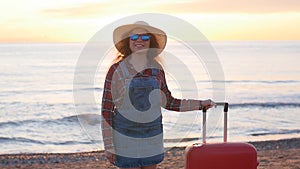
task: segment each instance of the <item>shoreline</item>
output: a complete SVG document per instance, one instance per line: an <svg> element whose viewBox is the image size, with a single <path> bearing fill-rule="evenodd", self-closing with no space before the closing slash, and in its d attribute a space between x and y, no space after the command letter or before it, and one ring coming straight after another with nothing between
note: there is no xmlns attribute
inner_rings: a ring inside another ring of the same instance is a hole
<svg viewBox="0 0 300 169"><path fill-rule="evenodd" d="M6 169L13 168L19 168L23 169L28 168L55 168L68 169L66 168L79 169L83 168L92 169L100 169L104 168L113 169L117 169L109 163L104 156L104 151L102 150L100 151L83 152L75 153L31 153L9 154L0 154L0 168ZM292 138L290 139L284 139L280 140L268 141L248 142L256 147L258 153L259 169L271 168L273 169L280 168L284 168L293 169L300 168L300 138ZM183 156L185 147L174 147L165 152L165 160L159 164L159 169L168 168L183 168L184 166Z"/></svg>

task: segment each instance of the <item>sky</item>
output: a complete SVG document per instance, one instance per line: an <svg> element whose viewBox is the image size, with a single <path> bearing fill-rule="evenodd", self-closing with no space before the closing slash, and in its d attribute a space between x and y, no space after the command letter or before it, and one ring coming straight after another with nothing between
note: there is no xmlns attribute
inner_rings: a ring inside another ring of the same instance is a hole
<svg viewBox="0 0 300 169"><path fill-rule="evenodd" d="M136 14L147 13L158 13L171 15L187 21L192 24L206 36L210 40L300 40L300 0L163 0L122 0L55 0L0 0L0 43L10 42L75 42L86 42L98 31L107 24L124 17Z"/></svg>

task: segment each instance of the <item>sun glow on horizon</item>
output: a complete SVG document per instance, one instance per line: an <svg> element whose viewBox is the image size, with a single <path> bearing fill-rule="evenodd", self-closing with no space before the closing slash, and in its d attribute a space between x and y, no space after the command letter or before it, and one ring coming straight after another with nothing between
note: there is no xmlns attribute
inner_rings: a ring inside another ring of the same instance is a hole
<svg viewBox="0 0 300 169"><path fill-rule="evenodd" d="M90 0L86 1L78 0L72 2L64 0L57 2L43 0L38 4L33 0L16 2L12 1L4 2L1 11L2 18L0 22L0 42L85 42L103 27L112 22L123 17L135 14L144 13L158 13L172 15L188 21L195 26L210 40L300 40L300 10L298 10L297 4L291 4L290 1L295 3L295 1L288 0L284 4L279 0L269 1L269 3L253 0L252 4L246 4L246 0L242 0L238 2L231 0L227 0L228 5L221 6L218 1L214 0L186 1L181 0L160 2L156 0L139 2L141 1L130 0L126 3L120 5L118 1L98 1ZM261 6L254 4L259 2ZM281 8L276 9L276 5ZM128 12L128 9L133 9Z"/></svg>

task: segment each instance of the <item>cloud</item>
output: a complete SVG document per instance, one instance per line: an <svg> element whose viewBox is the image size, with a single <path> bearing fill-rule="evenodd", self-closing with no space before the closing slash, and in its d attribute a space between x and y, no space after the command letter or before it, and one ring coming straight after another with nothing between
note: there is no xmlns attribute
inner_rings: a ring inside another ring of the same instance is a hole
<svg viewBox="0 0 300 169"><path fill-rule="evenodd" d="M70 7L63 7L55 9L47 9L42 12L42 13L53 16L63 17L67 17L82 18L96 16L110 12L110 8L111 9L113 4L109 3L86 3L84 4L80 4L76 6Z"/></svg>
<svg viewBox="0 0 300 169"><path fill-rule="evenodd" d="M300 12L300 0L201 0L195 1L197 0L193 1L178 3L163 4L156 7L162 11L173 11L179 13L269 13L292 12Z"/></svg>
<svg viewBox="0 0 300 169"><path fill-rule="evenodd" d="M257 14L280 13L300 13L300 0L180 0L170 1L150 0L140 1L130 0L126 3L120 4L121 2L112 1L98 2L94 2L82 3L71 6L62 6L55 8L44 9L42 12L43 16L45 13L47 17L53 17L56 19L60 18L77 19L95 18L105 16L117 15L152 12L156 13L179 14L238 14L242 13L247 14Z"/></svg>
<svg viewBox="0 0 300 169"><path fill-rule="evenodd" d="M122 2L111 1L92 3L86 3L78 4L72 7L63 7L55 9L47 9L42 12L48 15L62 17L83 18L90 17L94 17L102 15L108 15L124 13L133 12L152 12L176 14L179 13L275 13L296 12L300 12L300 0L201 0L179 1L166 1L154 1L156 0L148 1L135 1L131 0L130 3L119 4Z"/></svg>

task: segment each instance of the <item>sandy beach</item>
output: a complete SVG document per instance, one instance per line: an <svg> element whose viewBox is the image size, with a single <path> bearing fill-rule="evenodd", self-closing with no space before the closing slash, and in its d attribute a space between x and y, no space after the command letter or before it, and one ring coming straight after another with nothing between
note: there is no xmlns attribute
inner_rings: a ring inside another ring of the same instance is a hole
<svg viewBox="0 0 300 169"><path fill-rule="evenodd" d="M113 166L105 159L103 151L97 151L93 152L73 153L57 153L23 154L4 154L0 155L0 168L6 169L11 168L32 169L36 168L49 169L71 169L69 168L76 169L113 169L117 168ZM289 139L273 141L253 142L249 142L257 148L258 153L259 169L300 169L300 138L295 138L293 139ZM159 165L158 169L170 169L183 168L184 164L183 159L184 147L177 147L172 149L171 149L165 153L165 160Z"/></svg>

